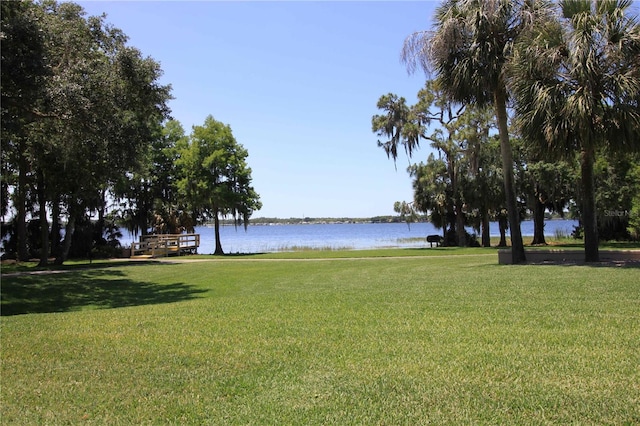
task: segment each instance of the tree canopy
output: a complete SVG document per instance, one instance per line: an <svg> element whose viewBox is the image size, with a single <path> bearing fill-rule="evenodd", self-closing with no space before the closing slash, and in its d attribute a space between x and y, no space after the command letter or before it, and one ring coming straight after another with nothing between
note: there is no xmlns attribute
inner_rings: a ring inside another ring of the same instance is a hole
<svg viewBox="0 0 640 426"><path fill-rule="evenodd" d="M244 224L245 228L252 213L261 208L259 197L252 185L251 171L246 162L248 151L234 139L230 126L217 121L210 114L202 126L194 126L188 146L184 147L177 163L181 170L181 178L178 182L178 188L194 218L201 221L214 220L216 240L215 254L223 254L219 230L221 217L231 216Z"/></svg>
<svg viewBox="0 0 640 426"><path fill-rule="evenodd" d="M160 83L162 72L159 63L128 44L128 38L122 31L106 23L106 16L87 16L82 7L74 3L45 0L2 2L2 142L2 217L12 214L12 223L2 227L6 237L3 246L5 253L21 260L38 256L45 265L51 253L61 263L71 254L86 256L96 250L117 249L117 224L123 225L134 234L192 231L198 221L228 216L247 222L253 211L260 208L259 197L251 185L251 170L246 164L247 151L235 141L229 127L209 117L187 137L179 122L170 120L168 102L171 98L171 86Z"/></svg>
<svg viewBox="0 0 640 426"><path fill-rule="evenodd" d="M585 257L588 262L599 260L594 168L598 149L631 151L640 149L640 28L635 17L630 14L631 0L596 1L560 0L557 13L545 20L536 22L532 30L521 39L515 50L510 82L516 99L517 119L524 138L550 156L557 158L570 158L578 151L580 163L582 218L585 234Z"/></svg>
<svg viewBox="0 0 640 426"><path fill-rule="evenodd" d="M506 203L511 231L513 264L526 260L520 228L513 170L513 157L509 139L507 105L509 94L506 84L506 68L512 56L513 47L519 36L537 19L545 14L547 9L546 2L521 0L444 0L436 10L433 30L413 33L405 41L401 56L411 72L420 66L427 74L433 73L447 96L454 101L474 104L479 107L493 106L496 117L501 146L501 154Z"/></svg>

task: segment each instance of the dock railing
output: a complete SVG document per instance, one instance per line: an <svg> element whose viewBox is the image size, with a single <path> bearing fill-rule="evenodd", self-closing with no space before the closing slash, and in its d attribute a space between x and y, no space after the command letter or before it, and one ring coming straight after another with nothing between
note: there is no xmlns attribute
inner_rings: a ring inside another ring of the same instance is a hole
<svg viewBox="0 0 640 426"><path fill-rule="evenodd" d="M131 243L131 257L139 256L164 257L172 254L179 255L190 253L196 253L200 243L200 234L148 234L140 237L140 241Z"/></svg>

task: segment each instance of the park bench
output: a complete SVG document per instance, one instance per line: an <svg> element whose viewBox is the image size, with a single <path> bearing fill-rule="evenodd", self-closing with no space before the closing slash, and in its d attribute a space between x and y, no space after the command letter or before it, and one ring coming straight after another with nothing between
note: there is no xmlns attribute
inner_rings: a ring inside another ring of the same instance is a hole
<svg viewBox="0 0 640 426"><path fill-rule="evenodd" d="M439 235L428 235L427 238L427 242L430 243L430 247L433 247L433 243L436 243L436 247L439 247L443 240L443 237Z"/></svg>

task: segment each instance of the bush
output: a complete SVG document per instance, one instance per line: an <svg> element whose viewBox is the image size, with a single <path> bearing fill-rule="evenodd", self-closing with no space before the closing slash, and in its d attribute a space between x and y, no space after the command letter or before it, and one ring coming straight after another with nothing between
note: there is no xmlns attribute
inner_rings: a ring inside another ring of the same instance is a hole
<svg viewBox="0 0 640 426"><path fill-rule="evenodd" d="M629 216L629 224L627 230L631 238L636 241L640 240L640 196L636 196L633 201L632 207Z"/></svg>

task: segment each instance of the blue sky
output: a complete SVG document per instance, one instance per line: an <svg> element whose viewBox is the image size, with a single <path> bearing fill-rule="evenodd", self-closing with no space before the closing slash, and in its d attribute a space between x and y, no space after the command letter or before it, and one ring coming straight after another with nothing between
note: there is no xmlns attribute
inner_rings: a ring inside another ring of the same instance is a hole
<svg viewBox="0 0 640 426"><path fill-rule="evenodd" d="M371 130L371 116L377 113L376 102L381 95L392 92L405 97L411 105L426 78L421 72L410 76L399 58L404 38L415 31L428 29L436 2L363 2L312 2L296 1L274 2L164 1L79 1L89 15L107 14L107 22L123 30L130 38L129 43L161 63L164 74L161 83L172 84L174 100L170 102L173 117L190 133L192 125L201 125L208 114L230 125L236 138L248 151L254 186L264 206L253 217L367 217L392 214L394 201L412 200L411 180L406 171L408 160L403 156L398 159L397 171L382 149L377 147L377 137ZM427 159L427 145L413 155L415 161Z"/></svg>

